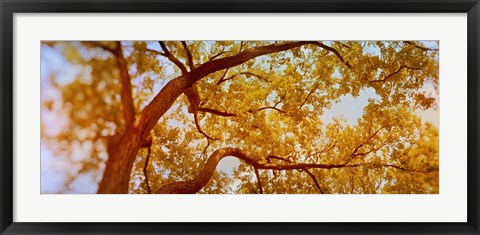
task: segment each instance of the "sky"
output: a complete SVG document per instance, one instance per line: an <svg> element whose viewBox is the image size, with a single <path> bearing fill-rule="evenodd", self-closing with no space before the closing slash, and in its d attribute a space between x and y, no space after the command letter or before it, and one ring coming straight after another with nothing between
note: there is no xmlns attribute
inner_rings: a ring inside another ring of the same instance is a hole
<svg viewBox="0 0 480 235"><path fill-rule="evenodd" d="M67 84L74 80L76 76L81 70L80 66L69 63L58 50L47 46L41 46L41 101L53 99L60 100L61 96L59 92L49 82L51 76L55 75L60 84ZM56 193L62 190L64 186L64 182L68 174L65 169L70 163L57 157L55 157L46 144L42 141L41 148L41 193ZM323 117L323 121L327 123L331 122L335 117L343 117L349 125L356 125L358 120L363 114L363 109L368 103L369 97L374 99L378 97L373 88L362 89L358 97L354 97L350 95L345 95L340 98L338 103L334 103L330 109L326 110ZM47 127L42 130L47 135L53 136L61 131L68 123L67 116L49 111L42 107L41 114L41 120L43 125ZM81 175L73 181L71 193L95 193L97 188L96 182L91 176L85 175ZM218 164L217 169L231 175L240 162L236 157L226 157ZM435 110L431 109L429 110L417 110L416 113L424 122L429 122L438 127L439 125L439 113ZM438 98L438 94L435 94L435 90L431 84L425 84L423 89ZM167 82L155 84L154 92L160 91ZM425 46L437 46L436 42L425 42ZM153 49L160 50L157 44L151 44ZM379 53L373 48L368 49L372 53ZM173 73L173 67L165 68ZM332 76L340 76L339 72L335 72ZM78 154L82 154L80 149Z"/></svg>

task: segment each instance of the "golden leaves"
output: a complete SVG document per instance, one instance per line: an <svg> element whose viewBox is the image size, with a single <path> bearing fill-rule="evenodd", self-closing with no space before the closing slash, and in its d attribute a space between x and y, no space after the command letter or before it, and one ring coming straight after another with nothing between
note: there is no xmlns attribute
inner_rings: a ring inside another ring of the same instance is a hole
<svg viewBox="0 0 480 235"><path fill-rule="evenodd" d="M438 91L438 52L420 42L352 41L336 41L323 43L335 49L351 67L346 66L334 53L314 45L298 47L284 52L269 54L252 59L243 64L210 74L197 82L202 107L218 111L217 113L199 113L198 120L203 131L218 139L207 142L195 127L192 114L186 111L188 103L185 98L178 99L160 120L154 130L156 147L152 149L153 180L153 187L166 180L161 175L169 170L167 180L186 179L199 171L205 156L219 148L227 146L239 147L260 160L271 154L287 157L292 161L301 163L344 164L345 168L327 169L310 169L325 193L438 193L438 128L422 121L415 113L416 109L437 109L438 103L436 94L428 94L425 87L432 86L433 93ZM70 122L79 127L90 129L95 124L93 132L112 131L117 127L121 127L118 74L114 60L101 47L115 47L113 42L101 42L97 45L66 41L59 47L65 59L87 71L89 76L78 77L70 84L57 87L62 93L64 112L69 114ZM182 74L178 66L162 55L163 51L157 42L122 42L132 81L135 105L141 109L162 89L166 82ZM277 43L265 41L191 41L183 42L170 41L165 43L171 54L189 71L208 61L222 59L259 46ZM266 193L317 193L308 175L299 171L264 171L260 172ZM202 193L256 193L256 178L249 167L241 163L231 176L217 173ZM368 99L360 119L352 124L338 117L326 118L323 114L345 95L364 98L366 89L374 94ZM142 174L140 164L134 169L133 174ZM44 102L46 109L52 109L52 102ZM239 186L226 190L231 183ZM222 116L218 113L232 114Z"/></svg>

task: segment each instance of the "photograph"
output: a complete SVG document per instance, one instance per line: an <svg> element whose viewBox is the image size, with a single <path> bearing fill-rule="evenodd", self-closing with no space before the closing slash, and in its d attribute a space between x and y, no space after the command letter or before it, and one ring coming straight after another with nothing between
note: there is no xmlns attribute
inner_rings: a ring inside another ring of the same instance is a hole
<svg viewBox="0 0 480 235"><path fill-rule="evenodd" d="M330 40L308 41L226 41L222 40L160 41L40 41L40 194L439 194L439 118L439 60L440 42L436 40L392 41L350 41Z"/></svg>

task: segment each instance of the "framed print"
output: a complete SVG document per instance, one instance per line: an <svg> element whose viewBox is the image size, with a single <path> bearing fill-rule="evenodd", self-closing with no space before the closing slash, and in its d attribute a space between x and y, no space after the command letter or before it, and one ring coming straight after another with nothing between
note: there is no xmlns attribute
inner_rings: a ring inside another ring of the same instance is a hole
<svg viewBox="0 0 480 235"><path fill-rule="evenodd" d="M243 233L247 234L358 233L412 234L433 233L479 234L478 177L478 1L337 1L310 1L297 3L289 1L159 1L123 1L66 2L62 1L2 1L2 53L1 234L36 233L137 233L180 234Z"/></svg>

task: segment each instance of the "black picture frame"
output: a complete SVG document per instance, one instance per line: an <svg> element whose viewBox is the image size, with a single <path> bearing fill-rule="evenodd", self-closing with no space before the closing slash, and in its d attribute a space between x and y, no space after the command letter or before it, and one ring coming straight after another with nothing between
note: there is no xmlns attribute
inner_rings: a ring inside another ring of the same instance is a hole
<svg viewBox="0 0 480 235"><path fill-rule="evenodd" d="M1 61L0 66L1 76L1 95L0 110L1 114L0 165L0 181L1 185L0 204L0 234L52 234L56 233L103 234L131 233L136 234L302 234L414 234L479 234L479 168L479 107L480 103L479 68L479 21L480 5L478 0L383 0L303 0L299 1L291 0L169 0L116 0L86 0L82 1L52 0L0 0L1 16ZM83 13L148 13L152 12L185 13L215 13L219 12L242 13L270 13L274 12L291 13L310 13L317 12L340 13L393 13L418 12L422 13L457 12L468 13L468 173L468 222L464 223L31 223L13 222L13 125L15 121L13 114L13 14L18 13Z"/></svg>

